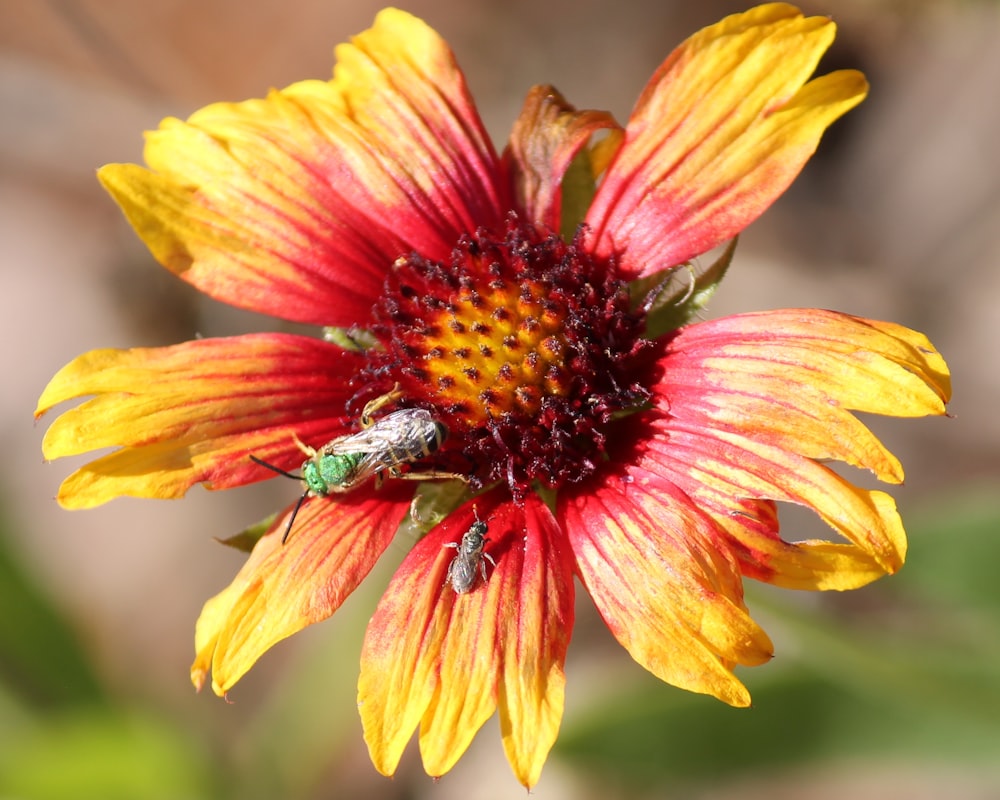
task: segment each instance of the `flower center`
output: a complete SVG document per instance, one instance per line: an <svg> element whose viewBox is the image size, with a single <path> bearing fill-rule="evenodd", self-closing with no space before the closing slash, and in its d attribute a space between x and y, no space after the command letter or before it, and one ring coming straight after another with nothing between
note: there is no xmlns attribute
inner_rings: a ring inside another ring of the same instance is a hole
<svg viewBox="0 0 1000 800"><path fill-rule="evenodd" d="M504 479L519 498L534 481L552 489L591 474L604 456L607 427L616 413L638 408L649 399L641 377L650 343L642 338L643 316L630 310L627 286L615 276L614 263L591 258L581 233L570 243L512 219L499 238L484 229L459 241L447 264L412 255L398 259L387 278L384 294L375 307L373 332L381 346L369 351L369 365L356 379L356 385L375 392L399 382L409 404L428 407L450 432L440 458L448 461L448 468L468 475L475 486Z"/></svg>

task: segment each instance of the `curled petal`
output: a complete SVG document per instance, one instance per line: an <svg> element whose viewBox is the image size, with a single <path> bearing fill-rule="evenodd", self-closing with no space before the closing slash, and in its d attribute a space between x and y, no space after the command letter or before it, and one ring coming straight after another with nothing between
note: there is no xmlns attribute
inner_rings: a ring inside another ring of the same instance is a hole
<svg viewBox="0 0 1000 800"><path fill-rule="evenodd" d="M562 666L572 626L572 572L566 552L548 536L555 532L554 521L538 500L528 500L526 511L509 504L497 506L498 495L480 497L456 512L415 546L403 563L374 614L364 641L358 701L370 755L379 772L393 774L414 728L420 726L419 744L426 771L435 776L446 773L464 752L478 729L499 706L505 748L516 775L527 787L534 784L557 733L562 711L564 680ZM459 595L446 582L447 567L457 553L445 543L458 543L479 514L489 525L487 552L496 562L496 568L487 563L488 581L478 579L470 592Z"/></svg>
<svg viewBox="0 0 1000 800"><path fill-rule="evenodd" d="M504 158L512 177L517 206L523 209L528 218L558 232L564 229L562 216L563 182L572 161L597 131L608 130L615 139L621 130L610 114L598 111L578 111L552 86L536 86L529 92L521 113L514 126ZM594 163L595 169L591 170L591 181L595 180L602 166ZM577 225L571 224L570 236Z"/></svg>
<svg viewBox="0 0 1000 800"><path fill-rule="evenodd" d="M345 431L350 421L343 417L349 394L346 379L360 356L307 337L282 334L259 334L227 338L198 340L170 347L91 351L75 359L56 374L44 390L35 413L36 418L63 401L97 395L56 418L43 439L43 453L48 460L107 447L122 448L89 463L69 476L60 488L58 500L66 508L88 508L122 495L163 498L178 498L199 481L212 489L230 488L273 476L248 458L251 453L290 470L303 462L292 434L297 433L304 441L322 443Z"/></svg>
<svg viewBox="0 0 1000 800"><path fill-rule="evenodd" d="M559 517L564 521L580 577L615 637L637 662L664 681L688 690L712 695L733 706L749 706L749 693L732 672L734 664L757 665L770 659L773 648L767 636L750 617L743 602L740 572L721 533L681 491L646 468L631 466L624 475L611 473L601 485L560 497Z"/></svg>
<svg viewBox="0 0 1000 800"><path fill-rule="evenodd" d="M587 220L595 234L600 255L619 254L623 269L637 277L686 261L717 246L746 228L790 185L814 151L826 127L864 99L868 86L862 74L850 70L838 71L806 83L835 34L835 25L826 17L803 17L796 7L774 2L728 18L695 34L670 55L653 76L639 100L626 127L625 140L598 191Z"/></svg>
<svg viewBox="0 0 1000 800"><path fill-rule="evenodd" d="M232 305L302 322L346 326L366 318L394 259L413 250L433 258L445 258L459 235L500 219L507 205L496 182L497 160L450 49L432 29L407 13L390 8L379 14L373 27L337 49L338 62L332 82L306 81L272 93L265 99L210 105L186 120L169 119L148 136L145 157L150 169L118 164L104 167L98 175L159 262L206 293Z"/></svg>
<svg viewBox="0 0 1000 800"><path fill-rule="evenodd" d="M361 488L348 495L311 498L300 509L286 544L281 543L291 508L278 518L261 540L232 584L206 603L196 627L196 658L191 671L192 680L199 690L211 671L213 692L223 696L271 646L307 626L325 619L334 613L368 573L385 550L408 509L413 489L392 481L382 489Z"/></svg>

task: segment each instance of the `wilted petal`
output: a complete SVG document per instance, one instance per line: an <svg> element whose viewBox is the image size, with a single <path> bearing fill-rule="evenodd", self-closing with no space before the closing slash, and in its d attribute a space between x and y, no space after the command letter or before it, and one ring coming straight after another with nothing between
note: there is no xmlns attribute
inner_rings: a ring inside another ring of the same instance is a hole
<svg viewBox="0 0 1000 800"><path fill-rule="evenodd" d="M528 219L545 225L552 231L564 230L562 213L563 181L572 161L597 132L608 130L617 142L621 130L610 114L594 110L578 111L552 86L536 86L529 92L521 113L513 128L504 160L512 176L516 206L524 211ZM594 181L606 164L594 163L589 178Z"/></svg>

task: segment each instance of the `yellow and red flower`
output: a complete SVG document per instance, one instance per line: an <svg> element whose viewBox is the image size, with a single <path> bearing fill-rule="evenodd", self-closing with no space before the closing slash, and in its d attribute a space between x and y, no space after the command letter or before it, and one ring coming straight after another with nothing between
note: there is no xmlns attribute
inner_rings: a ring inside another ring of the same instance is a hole
<svg viewBox="0 0 1000 800"><path fill-rule="evenodd" d="M392 775L415 728L427 773L446 773L496 710L511 768L526 787L535 783L561 723L565 657L573 625L574 578L578 578L617 639L641 665L668 683L745 707L750 696L732 670L768 661L773 645L743 604L743 577L799 589L850 589L899 569L907 542L891 497L852 485L825 464L832 460L869 470L888 484L902 481L901 465L852 412L910 417L942 413L950 392L947 366L923 335L896 325L813 309L770 311L692 323L733 253L700 275L684 264L735 237L784 191L814 151L826 126L862 100L868 85L851 69L808 80L835 33L832 22L770 3L703 29L675 50L654 74L624 128L605 112L575 110L551 86L532 89L503 154L494 152L449 47L426 24L396 9L381 12L372 28L339 48L333 80L301 82L256 101L208 106L184 121L168 119L146 139L145 167L117 163L101 169L100 178L160 263L215 299L284 319L330 327L326 339L275 333L193 341L165 348L91 351L56 374L39 401L38 416L65 400L93 396L55 419L43 442L47 459L117 447L69 476L58 495L65 508L89 508L121 495L176 499L197 483L219 490L272 477L251 455L285 471L303 463L299 440L314 448L358 432L365 403L397 390L375 420L403 408L424 409L449 432L441 447L349 492L307 497L284 544L291 506L263 533L233 584L206 604L197 626L193 681L224 695L274 643L332 614L369 572L410 510L416 484L396 477L460 475L465 482L449 514L412 547L375 611L363 645L358 705L376 769ZM776 500L810 507L840 535L839 541L784 541L779 535ZM485 550L454 548L478 520L487 526ZM456 557L473 572L470 592L448 582Z"/></svg>

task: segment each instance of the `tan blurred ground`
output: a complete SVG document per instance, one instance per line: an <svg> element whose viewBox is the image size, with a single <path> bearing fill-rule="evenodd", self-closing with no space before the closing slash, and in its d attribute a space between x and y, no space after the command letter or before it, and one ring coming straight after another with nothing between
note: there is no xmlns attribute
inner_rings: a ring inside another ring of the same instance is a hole
<svg viewBox="0 0 1000 800"><path fill-rule="evenodd" d="M230 735L246 713L191 694L186 674L192 651L192 625L203 600L227 583L240 560L213 542L291 499L288 486L278 484L215 496L196 489L184 503L121 500L93 511L65 513L51 500L70 463L42 464L39 446L45 423L33 428L30 415L46 379L76 354L95 347L173 343L196 334L236 333L266 323L201 299L153 264L93 177L102 162L139 160L142 132L166 115L184 116L206 102L255 96L298 79L329 75L333 45L369 25L378 4L363 2L196 0L0 1L0 344L5 388L0 399L0 451L5 456L0 495L15 526L16 545L88 635L108 677L140 695L157 696ZM832 131L819 156L785 198L745 235L732 272L711 310L714 315L795 305L820 306L899 322L926 332L948 358L955 377L954 419L879 425L907 469L907 485L896 494L904 513L919 499L977 481L995 485L1000 478L999 347L1000 333L1000 164L996 142L1000 121L1000 7L991 2L831 2L802 4L809 12L833 13L842 28L826 69L855 65L867 71L874 87L867 102ZM648 76L673 45L700 26L746 5L732 2L437 2L400 4L424 17L451 41L495 140L501 141L531 83L554 82L576 105L609 108L622 120ZM421 797L490 797L497 782L516 792L491 723L447 785L418 779L409 787ZM370 770L358 737L348 779L358 792L401 792ZM572 778L550 763L535 797L581 796ZM875 775L830 796L876 797L886 776ZM755 784L731 796L798 796ZM257 682L280 678L281 655L266 661ZM937 797L933 775L907 797Z"/></svg>

